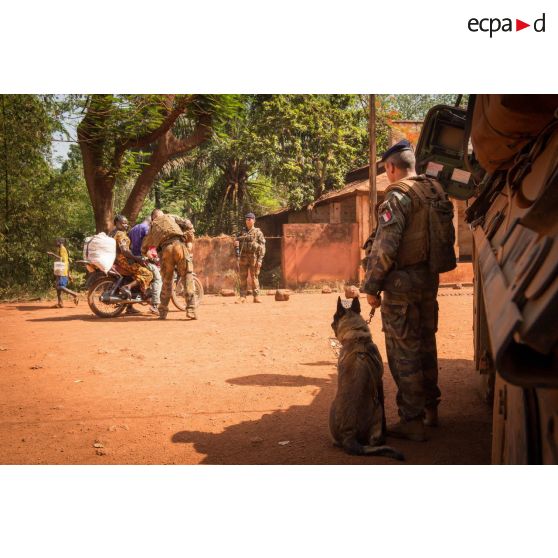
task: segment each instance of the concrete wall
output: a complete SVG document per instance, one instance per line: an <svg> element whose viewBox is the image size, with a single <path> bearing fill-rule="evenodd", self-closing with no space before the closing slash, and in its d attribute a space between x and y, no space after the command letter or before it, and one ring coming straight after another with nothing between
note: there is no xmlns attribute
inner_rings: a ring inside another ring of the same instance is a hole
<svg viewBox="0 0 558 558"><path fill-rule="evenodd" d="M456 269L449 272L440 274L440 284L463 283L472 283L474 279L473 268L471 262L466 262L464 263L458 263Z"/></svg>
<svg viewBox="0 0 558 558"><path fill-rule="evenodd" d="M210 293L218 293L222 288L229 289L234 289L238 283L238 279L236 259L234 249L234 242L232 237L222 235L218 237L201 237L197 238L194 244L194 270L202 282L205 292Z"/></svg>
<svg viewBox="0 0 558 558"><path fill-rule="evenodd" d="M358 272L360 259L359 240L359 229L357 223L341 223L337 224L289 224L283 226L282 271L284 286L293 289L330 282L353 282L358 280Z"/></svg>

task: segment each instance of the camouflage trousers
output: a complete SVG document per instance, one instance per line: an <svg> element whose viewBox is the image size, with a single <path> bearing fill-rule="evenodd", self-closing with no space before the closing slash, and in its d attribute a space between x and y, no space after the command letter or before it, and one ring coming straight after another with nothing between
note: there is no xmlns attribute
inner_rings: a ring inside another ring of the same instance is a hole
<svg viewBox="0 0 558 558"><path fill-rule="evenodd" d="M187 248L186 244L181 241L177 240L167 245L160 251L161 271L161 275L163 283L161 292L159 308L164 311L168 310L169 303L172 293L174 277L174 270L176 269L179 277L184 281L184 290L187 296L187 308L194 308L194 294L193 271L192 257Z"/></svg>
<svg viewBox="0 0 558 558"><path fill-rule="evenodd" d="M438 386L438 366L436 340L435 336L438 324L437 287L425 289L419 289L404 293L384 291L381 307L382 322L386 341L386 348L389 366L398 389L396 399L400 417L406 421L424 417L424 409L436 407L439 403L441 393Z"/></svg>
<svg viewBox="0 0 558 558"><path fill-rule="evenodd" d="M242 255L239 260L240 290L240 297L246 297L248 286L248 275L250 275L251 281L251 287L253 296L258 296L260 287L258 278L259 272L256 256L248 255Z"/></svg>

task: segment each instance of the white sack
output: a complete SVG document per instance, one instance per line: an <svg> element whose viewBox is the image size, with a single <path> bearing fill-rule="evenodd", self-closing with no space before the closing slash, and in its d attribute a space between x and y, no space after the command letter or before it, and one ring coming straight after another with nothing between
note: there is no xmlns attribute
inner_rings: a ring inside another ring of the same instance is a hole
<svg viewBox="0 0 558 558"><path fill-rule="evenodd" d="M83 258L90 262L98 268L106 273L110 270L114 263L116 256L116 243L114 239L102 232L91 237L86 237L83 252Z"/></svg>

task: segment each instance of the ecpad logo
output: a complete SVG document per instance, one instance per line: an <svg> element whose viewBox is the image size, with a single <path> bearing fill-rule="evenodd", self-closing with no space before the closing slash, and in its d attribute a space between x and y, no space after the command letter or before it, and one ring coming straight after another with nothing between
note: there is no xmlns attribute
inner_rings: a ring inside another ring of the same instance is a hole
<svg viewBox="0 0 558 558"><path fill-rule="evenodd" d="M510 18L484 18L480 19L476 18L471 18L468 22L468 29L472 32L488 32L491 39L493 34L500 31L505 32L513 32L512 19ZM533 28L535 32L545 32L545 13L543 13L541 17L533 22ZM515 31L520 31L528 27L532 25L519 19L515 19Z"/></svg>

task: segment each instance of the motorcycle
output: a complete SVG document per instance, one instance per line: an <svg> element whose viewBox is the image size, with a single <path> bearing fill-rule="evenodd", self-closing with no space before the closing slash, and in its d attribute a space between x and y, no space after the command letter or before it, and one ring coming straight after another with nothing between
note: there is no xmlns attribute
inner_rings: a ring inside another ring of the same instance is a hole
<svg viewBox="0 0 558 558"><path fill-rule="evenodd" d="M85 266L89 272L86 282L88 305L94 314L102 318L114 318L123 313L127 306L134 304L148 305L151 301L151 291L149 288L144 295L139 288L132 289L130 298L123 288L133 281L133 277L121 274L116 264L106 274L89 261L82 260L77 262ZM184 295L182 283L178 277L173 283L173 291L170 299L179 310L186 310L186 301ZM198 278L194 276L195 298L195 305L198 306L203 295L203 287Z"/></svg>

